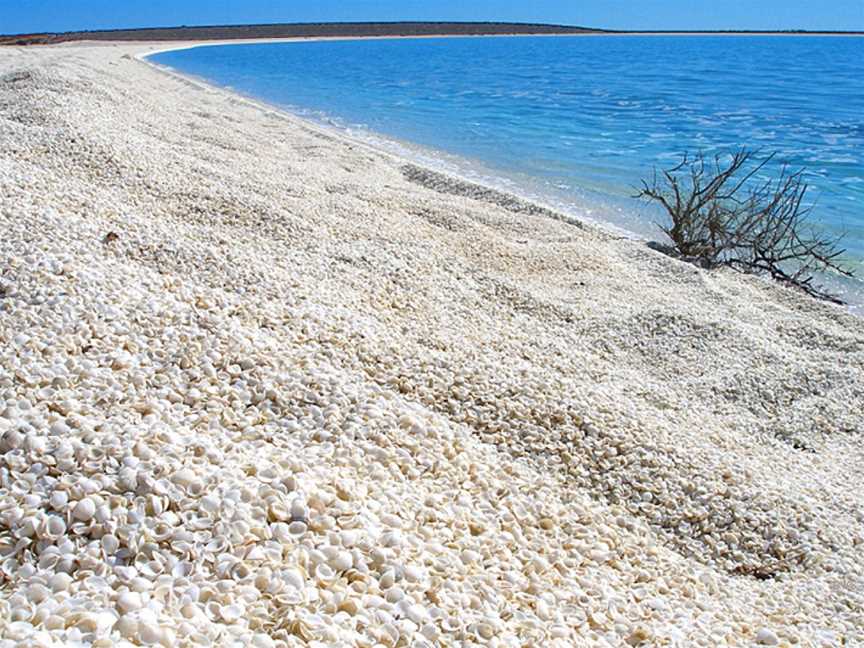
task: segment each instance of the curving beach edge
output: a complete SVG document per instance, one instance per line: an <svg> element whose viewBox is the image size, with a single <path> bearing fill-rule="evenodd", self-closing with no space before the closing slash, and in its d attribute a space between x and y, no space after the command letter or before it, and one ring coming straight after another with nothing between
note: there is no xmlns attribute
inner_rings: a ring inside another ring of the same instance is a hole
<svg viewBox="0 0 864 648"><path fill-rule="evenodd" d="M723 271L709 273L588 225L576 224L513 196L469 186L229 92L171 75L139 59L159 44L3 48L0 65L0 645L475 646L855 646L864 644L864 320L769 281Z"/></svg>

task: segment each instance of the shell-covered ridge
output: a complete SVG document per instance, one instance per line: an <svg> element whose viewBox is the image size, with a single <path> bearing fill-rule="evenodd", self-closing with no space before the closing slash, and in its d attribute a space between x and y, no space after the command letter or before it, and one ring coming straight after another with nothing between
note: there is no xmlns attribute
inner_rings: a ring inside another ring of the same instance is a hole
<svg viewBox="0 0 864 648"><path fill-rule="evenodd" d="M134 57L144 46L78 46L4 50L0 58L0 646L586 646L864 646L864 323L840 310L756 278L702 271L595 228L549 217L544 209L423 170L266 107L167 74Z"/></svg>

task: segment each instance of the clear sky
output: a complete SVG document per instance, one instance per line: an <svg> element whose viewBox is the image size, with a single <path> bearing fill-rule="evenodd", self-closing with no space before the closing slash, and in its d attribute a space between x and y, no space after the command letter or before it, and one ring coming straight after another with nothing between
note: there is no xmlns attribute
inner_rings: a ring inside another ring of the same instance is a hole
<svg viewBox="0 0 864 648"><path fill-rule="evenodd" d="M864 30L864 0L64 0L0 0L0 33L14 33L156 26L282 22L427 20L548 22L617 29L769 29Z"/></svg>

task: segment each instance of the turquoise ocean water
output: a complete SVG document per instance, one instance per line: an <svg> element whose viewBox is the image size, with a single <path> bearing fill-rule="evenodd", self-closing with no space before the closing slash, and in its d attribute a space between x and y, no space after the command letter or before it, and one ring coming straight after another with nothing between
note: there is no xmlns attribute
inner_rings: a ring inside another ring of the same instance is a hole
<svg viewBox="0 0 864 648"><path fill-rule="evenodd" d="M537 199L584 218L604 222L648 238L663 239L655 224L661 214L632 198L636 186L656 168L672 166L684 151L723 152L742 146L778 153L777 161L806 169L815 222L832 234L845 234L846 265L859 274L855 281L827 280L853 302L864 303L864 37L659 36L637 37L583 36L398 39L207 46L155 54L150 60L280 106L305 117L339 127L354 136L445 170Z"/></svg>

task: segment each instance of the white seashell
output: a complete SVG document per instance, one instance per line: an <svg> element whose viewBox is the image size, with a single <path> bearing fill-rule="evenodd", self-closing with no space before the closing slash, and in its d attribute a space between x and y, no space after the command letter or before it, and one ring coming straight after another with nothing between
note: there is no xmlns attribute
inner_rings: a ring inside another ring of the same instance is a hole
<svg viewBox="0 0 864 648"><path fill-rule="evenodd" d="M138 632L138 637L142 643L150 645L161 643L164 635L162 629L157 623L150 622L139 623Z"/></svg>
<svg viewBox="0 0 864 648"><path fill-rule="evenodd" d="M202 613L199 607L192 603L186 603L181 607L180 611L182 615L185 619L193 620L202 617Z"/></svg>
<svg viewBox="0 0 864 648"><path fill-rule="evenodd" d="M271 504L268 510L271 518L280 521L290 521L291 515L289 507L285 504L281 502L276 502Z"/></svg>
<svg viewBox="0 0 864 648"><path fill-rule="evenodd" d="M370 609L374 609L381 608L387 606L387 602L381 597L376 595L368 595L363 597L363 607Z"/></svg>
<svg viewBox="0 0 864 648"><path fill-rule="evenodd" d="M551 619L552 615L550 607L546 601L542 598L538 598L535 603L535 611L538 617L542 620L547 620Z"/></svg>
<svg viewBox="0 0 864 648"><path fill-rule="evenodd" d="M56 549L56 547L49 547L40 555L38 565L39 569L46 570L53 570L60 561L61 559L61 554ZM54 551L49 551L48 549L54 549Z"/></svg>
<svg viewBox="0 0 864 648"><path fill-rule="evenodd" d="M88 612L84 612L74 616L70 620L72 625L83 633L87 633L88 634L97 632L99 625L97 617L95 615Z"/></svg>
<svg viewBox="0 0 864 648"><path fill-rule="evenodd" d="M272 583L273 583L272 573L269 568L264 568L257 573L254 580L255 587L262 592L269 591Z"/></svg>
<svg viewBox="0 0 864 648"><path fill-rule="evenodd" d="M335 581L337 576L335 570L325 563L317 564L314 571L315 577L319 582L328 583Z"/></svg>
<svg viewBox="0 0 864 648"><path fill-rule="evenodd" d="M72 583L72 577L68 574L60 572L61 573L56 573L51 576L48 582L49 587L55 592L68 591Z"/></svg>
<svg viewBox="0 0 864 648"><path fill-rule="evenodd" d="M33 583L27 589L27 596L30 601L37 604L45 600L52 593L45 586L38 583Z"/></svg>
<svg viewBox="0 0 864 648"><path fill-rule="evenodd" d="M550 634L553 638L560 639L565 639L571 635L571 631L567 626L561 625L552 625L550 629Z"/></svg>
<svg viewBox="0 0 864 648"><path fill-rule="evenodd" d="M52 508L59 511L65 510L68 500L68 492L60 490L56 490L50 495L49 503Z"/></svg>
<svg viewBox="0 0 864 648"><path fill-rule="evenodd" d="M298 521L293 521L288 526L288 530L291 536L300 536L304 535L307 531L307 526L304 522Z"/></svg>
<svg viewBox="0 0 864 648"><path fill-rule="evenodd" d="M359 534L356 530L346 529L340 532L340 542L343 547L347 548L351 548L357 545L359 540Z"/></svg>
<svg viewBox="0 0 864 648"><path fill-rule="evenodd" d="M306 579L300 571L295 569L290 569L282 571L281 575L282 579L288 587L299 590L301 590L305 587Z"/></svg>
<svg viewBox="0 0 864 648"><path fill-rule="evenodd" d="M478 552L471 550L464 550L461 554L461 559L463 563L467 564L471 564L479 562L483 558Z"/></svg>
<svg viewBox="0 0 864 648"><path fill-rule="evenodd" d="M253 636L251 644L254 648L275 648L276 644L272 638L268 635L260 633L258 633Z"/></svg>
<svg viewBox="0 0 864 648"><path fill-rule="evenodd" d="M405 593L401 588L397 587L392 587L387 590L385 597L386 601L390 603L395 604L401 601L405 598Z"/></svg>
<svg viewBox="0 0 864 648"><path fill-rule="evenodd" d="M140 593L136 592L128 591L120 594L117 598L116 605L124 613L132 612L139 609L143 606L143 602Z"/></svg>
<svg viewBox="0 0 864 648"><path fill-rule="evenodd" d="M397 516L390 514L385 514L381 516L381 522L385 525L397 529L402 527L402 520Z"/></svg>
<svg viewBox="0 0 864 648"><path fill-rule="evenodd" d="M76 520L85 521L92 519L96 511L96 504L90 497L86 497L78 502L73 509L73 516Z"/></svg>
<svg viewBox="0 0 864 648"><path fill-rule="evenodd" d="M59 615L51 615L43 621L43 625L45 629L50 631L55 630L61 630L65 628L66 624L65 618Z"/></svg>
<svg viewBox="0 0 864 648"><path fill-rule="evenodd" d="M350 552L344 551L339 551L334 558L330 561L330 565L337 571L342 572L346 571L353 566L353 557Z"/></svg>
<svg viewBox="0 0 864 648"><path fill-rule="evenodd" d="M400 602L400 608L405 616L419 626L425 622L428 618L428 613L424 607L418 604L408 605L403 605L404 601Z"/></svg>
<svg viewBox="0 0 864 648"><path fill-rule="evenodd" d="M301 499L294 499L291 504L290 512L292 520L297 521L304 521L308 520L309 509Z"/></svg>
<svg viewBox="0 0 864 648"><path fill-rule="evenodd" d="M425 578L424 572L421 568L411 565L404 568L404 576L407 581L413 583L419 582Z"/></svg>
<svg viewBox="0 0 864 648"><path fill-rule="evenodd" d="M112 534L104 534L100 540L103 551L110 556L114 554L118 551L120 544L119 538Z"/></svg>
<svg viewBox="0 0 864 648"><path fill-rule="evenodd" d="M16 622L8 623L4 628L4 636L9 639L16 642L22 642L33 634L35 630L30 623L22 621L18 621ZM22 645L19 643L17 644L10 644L13 645Z"/></svg>
<svg viewBox="0 0 864 648"><path fill-rule="evenodd" d="M488 640L493 638L495 634L495 630L490 624L486 623L481 623L477 625L477 632L482 638Z"/></svg>
<svg viewBox="0 0 864 648"><path fill-rule="evenodd" d="M18 429L9 429L0 438L0 452L5 452L16 449L22 446L24 442L24 436Z"/></svg>
<svg viewBox="0 0 864 648"><path fill-rule="evenodd" d="M23 602L19 605L12 607L9 612L9 617L12 622L26 622L30 623L32 621L34 614L34 607L32 603L28 601L21 601Z"/></svg>
<svg viewBox="0 0 864 648"><path fill-rule="evenodd" d="M20 520L18 524L18 533L19 537L25 537L29 538L37 535L38 531L37 527L41 526L39 520L36 516L29 516Z"/></svg>
<svg viewBox="0 0 864 648"><path fill-rule="evenodd" d="M776 634L767 628L760 628L756 635L756 642L760 645L775 646L779 644L779 640Z"/></svg>
<svg viewBox="0 0 864 648"><path fill-rule="evenodd" d="M117 632L123 637L131 640L135 638L139 630L139 623L135 615L129 614L120 617L114 627L114 630Z"/></svg>
<svg viewBox="0 0 864 648"><path fill-rule="evenodd" d="M244 609L238 604L230 604L232 605L221 606L219 609L219 614L224 621L228 623L234 623L242 617L244 613Z"/></svg>
<svg viewBox="0 0 864 648"><path fill-rule="evenodd" d="M46 517L41 526L40 531L40 536L49 539L57 539L63 536L66 531L66 524L62 518L56 515L51 515Z"/></svg>
<svg viewBox="0 0 864 648"><path fill-rule="evenodd" d="M383 590L387 590L394 586L395 582L395 571L391 569L386 570L379 579L379 587Z"/></svg>
<svg viewBox="0 0 864 648"><path fill-rule="evenodd" d="M384 533L381 537L381 545L388 548L395 548L401 546L404 540L403 534L398 530L395 529Z"/></svg>
<svg viewBox="0 0 864 648"><path fill-rule="evenodd" d="M440 633L438 629L434 624L430 623L426 623L420 628L420 632L424 638L433 643L437 642L440 636Z"/></svg>
<svg viewBox="0 0 864 648"><path fill-rule="evenodd" d="M183 469L178 471L171 476L171 480L176 484L183 487L187 487L196 482L197 480L197 475L191 470L187 469Z"/></svg>
<svg viewBox="0 0 864 648"><path fill-rule="evenodd" d="M149 580L142 577L135 577L129 581L129 586L132 591L139 592L145 592L151 590L153 587L153 583Z"/></svg>
<svg viewBox="0 0 864 648"><path fill-rule="evenodd" d="M293 535L288 524L281 522L270 524L270 528L273 538L283 543L287 542L292 539Z"/></svg>

